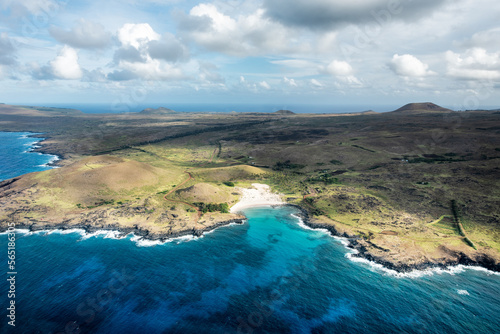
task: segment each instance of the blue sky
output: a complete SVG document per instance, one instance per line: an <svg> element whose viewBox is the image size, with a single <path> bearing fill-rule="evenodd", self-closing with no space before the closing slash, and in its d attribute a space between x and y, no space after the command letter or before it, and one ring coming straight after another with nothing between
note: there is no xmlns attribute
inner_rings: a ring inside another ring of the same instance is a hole
<svg viewBox="0 0 500 334"><path fill-rule="evenodd" d="M88 102L130 105L154 103L244 103L370 105L395 105L419 101L431 101L457 109L472 109L483 106L500 107L500 24L498 18L500 3L496 0L266 0L194 1L160 0L89 1L67 0L0 0L0 102L19 104L84 103Z"/></svg>

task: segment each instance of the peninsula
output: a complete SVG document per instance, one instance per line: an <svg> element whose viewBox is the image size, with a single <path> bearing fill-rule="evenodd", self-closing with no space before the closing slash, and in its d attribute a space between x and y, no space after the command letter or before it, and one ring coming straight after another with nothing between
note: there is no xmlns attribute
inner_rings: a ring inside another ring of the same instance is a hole
<svg viewBox="0 0 500 334"><path fill-rule="evenodd" d="M242 223L246 218L239 213L244 206L283 203L301 207L306 225L325 228L334 234L349 238L350 246L359 250L359 255L400 271L456 264L475 264L500 272L500 113L486 110L457 112L429 103L408 104L392 113L361 112L356 114L299 114L286 110L270 113L184 113L162 108L124 114L85 114L76 110L55 108L0 105L0 131L30 131L45 139L35 151L59 155L62 159L56 162L60 168L20 176L0 183L0 231L6 231L9 222L33 230L82 228L90 232L98 230L118 230L156 240L191 234L196 235L230 223Z"/></svg>

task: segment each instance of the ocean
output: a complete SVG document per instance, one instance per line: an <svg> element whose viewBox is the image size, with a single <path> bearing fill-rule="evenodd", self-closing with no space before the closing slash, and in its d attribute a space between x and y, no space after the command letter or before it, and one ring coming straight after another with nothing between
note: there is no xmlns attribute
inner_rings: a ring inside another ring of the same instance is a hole
<svg viewBox="0 0 500 334"><path fill-rule="evenodd" d="M115 113L138 112L148 108L156 108L163 107L175 110L181 112L247 112L269 113L284 109L299 113L348 113L361 112L373 109L378 112L393 111L402 105L360 105L354 104L350 105L328 104L308 104L292 103L288 104L268 103L253 104L237 103L166 103L137 103L133 104L93 103L46 103L43 105L47 107L70 108L80 110L85 113L93 114L100 113Z"/></svg>
<svg viewBox="0 0 500 334"><path fill-rule="evenodd" d="M327 231L308 229L296 215L297 209L285 206L252 208L243 211L249 220L244 224L222 227L199 238L182 238L163 243L147 241L130 235L122 236L115 232L87 235L81 231L37 232L17 231L15 245L16 264L15 285L15 328L8 324L9 290L13 286L5 279L0 281L0 306L4 309L0 325L0 333L277 333L500 333L498 318L500 311L500 275L480 268L459 266L443 270L430 270L399 274L355 257L345 246L347 240L331 237ZM0 236L1 261L5 277L9 278L7 260L8 241L5 233Z"/></svg>
<svg viewBox="0 0 500 334"><path fill-rule="evenodd" d="M22 132L0 132L0 162L0 181L8 179L28 173L46 170L51 168L49 164L59 159L58 157L53 155L47 155L32 151L43 138L34 138L30 135L37 135L37 133Z"/></svg>

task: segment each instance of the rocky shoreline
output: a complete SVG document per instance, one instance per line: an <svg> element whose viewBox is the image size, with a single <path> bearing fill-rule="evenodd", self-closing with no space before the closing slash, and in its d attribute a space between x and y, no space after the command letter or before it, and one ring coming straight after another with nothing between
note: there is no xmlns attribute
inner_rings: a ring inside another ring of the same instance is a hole
<svg viewBox="0 0 500 334"><path fill-rule="evenodd" d="M324 223L316 222L311 218L307 210L300 206L288 203L271 205L272 207L291 206L299 211L298 215L302 220L305 225L313 229L326 229L333 236L345 238L348 242L347 248L357 251L352 256L365 259L381 265L386 268L401 273L408 273L415 270L422 270L439 268L444 269L450 266L462 265L473 266L479 266L495 272L500 272L500 263L495 263L495 261L487 256L483 256L478 259L473 259L463 253L450 254L450 257L440 262L433 262L429 261L409 264L410 263L394 262L380 256L375 256L370 252L370 248L378 248L374 244L355 235L350 235L346 232L340 233L333 225ZM40 224L36 222L20 223L16 223L16 229L26 229L32 232L51 230L65 230L80 229L89 234L104 231L116 231L121 233L125 236L131 234L142 238L146 240L165 242L171 239L188 236L199 237L218 228L233 224L243 224L247 221L246 217L218 222L203 229L197 229L193 228L171 233L154 233L137 225L133 227L125 227L113 224L105 224L98 226L89 223L69 225L65 223L52 224L46 223ZM0 233L6 232L8 228L4 227Z"/></svg>
<svg viewBox="0 0 500 334"><path fill-rule="evenodd" d="M203 229L189 229L171 233L153 233L147 229L143 229L136 225L133 227L126 227L110 224L97 227L91 224L79 224L69 225L62 223L58 224L16 223L16 229L26 229L32 232L51 230L67 230L80 229L89 234L104 231L114 231L122 233L124 235L133 234L136 236L141 237L147 240L165 242L171 239L187 236L199 237L218 228L233 224L244 224L247 220L243 218L241 219L232 219L225 221L218 222ZM8 230L3 228L0 233L6 232Z"/></svg>
<svg viewBox="0 0 500 334"><path fill-rule="evenodd" d="M441 262L433 262L429 261L411 264L408 263L394 262L382 257L373 255L370 251L370 247L378 247L375 245L357 236L339 232L333 225L316 222L312 220L307 210L297 205L290 205L300 210L298 215L302 220L305 225L314 229L327 229L332 236L342 237L347 239L348 243L347 247L356 251L352 256L365 259L381 265L386 268L401 273L408 273L415 270L437 269L436 268L444 269L450 266L464 265L469 266L479 266L495 272L500 272L500 263L496 263L493 259L485 255L477 259L473 259L463 253L459 252L450 255L450 257Z"/></svg>

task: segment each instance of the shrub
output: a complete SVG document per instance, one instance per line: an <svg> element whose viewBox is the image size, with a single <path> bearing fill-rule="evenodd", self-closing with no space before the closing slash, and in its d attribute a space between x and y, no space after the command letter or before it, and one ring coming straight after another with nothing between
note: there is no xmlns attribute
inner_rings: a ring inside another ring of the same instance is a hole
<svg viewBox="0 0 500 334"><path fill-rule="evenodd" d="M291 163L291 162L292 161L288 160L284 162L278 162L271 168L276 171L281 171L289 169L300 169L305 167L305 165Z"/></svg>
<svg viewBox="0 0 500 334"><path fill-rule="evenodd" d="M228 213L229 211L229 205L226 203L211 203L195 202L197 203L192 203L199 208L202 213L211 212L215 212Z"/></svg>

